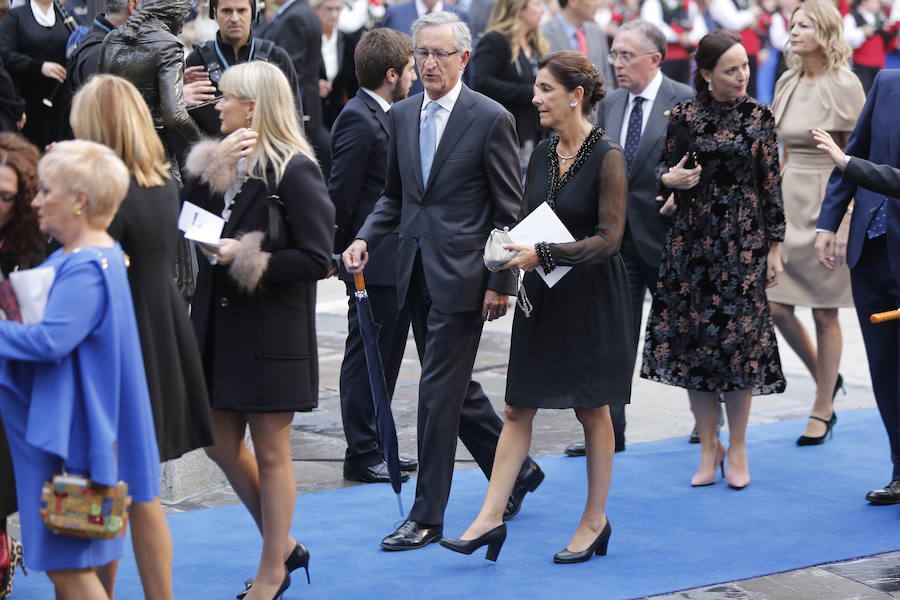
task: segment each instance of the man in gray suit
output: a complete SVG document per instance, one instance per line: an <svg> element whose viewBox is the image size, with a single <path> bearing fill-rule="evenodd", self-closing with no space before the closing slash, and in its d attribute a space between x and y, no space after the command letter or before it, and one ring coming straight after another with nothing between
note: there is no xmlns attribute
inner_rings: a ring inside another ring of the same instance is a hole
<svg viewBox="0 0 900 600"><path fill-rule="evenodd" d="M612 68L608 61L608 39L603 29L593 21L599 5L599 0L558 0L561 10L555 17L547 21L542 27L542 32L548 41L551 51L574 50L586 55L601 75L607 90L615 89L616 83Z"/></svg>
<svg viewBox="0 0 900 600"><path fill-rule="evenodd" d="M657 196L657 183L655 171L665 144L670 111L676 104L693 96L695 90L665 76L659 68L665 57L667 42L662 32L650 22L637 20L624 24L615 36L610 53L619 87L604 98L598 112L597 123L623 147L629 176L626 228L620 251L628 273L634 320L634 336L639 339L644 299L647 289L654 293L658 267L674 204L672 199L663 204ZM625 405L611 406L617 452L625 449ZM584 443L577 443L566 448L566 453L573 456L584 455Z"/></svg>
<svg viewBox="0 0 900 600"><path fill-rule="evenodd" d="M518 145L513 117L502 106L462 84L461 76L471 53L471 34L455 13L437 12L423 16L413 24L414 55L425 90L392 106L385 192L342 257L350 273L365 268L368 252L395 231L398 235L397 276L398 298L406 300L422 367L417 423L419 467L415 502L406 521L380 543L384 550L414 550L441 539L445 507L448 502L458 436L488 477L502 424L479 386L470 380L484 321L500 318L507 312L509 297L517 292L515 278L507 271L491 273L483 266L483 249L490 230L515 224L523 203L518 163ZM538 486L544 475L530 458L524 463L511 500L517 500Z"/></svg>

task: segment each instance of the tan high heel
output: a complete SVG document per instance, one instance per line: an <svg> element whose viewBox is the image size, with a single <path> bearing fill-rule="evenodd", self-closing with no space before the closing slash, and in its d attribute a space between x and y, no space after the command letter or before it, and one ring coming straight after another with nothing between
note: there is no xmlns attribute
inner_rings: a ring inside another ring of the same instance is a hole
<svg viewBox="0 0 900 600"><path fill-rule="evenodd" d="M699 487L708 486L714 484L717 480L716 470L720 471L723 477L725 477L724 463L725 455L725 447L719 442L717 450L717 456L715 465L713 470L710 474L698 472L691 478L691 487Z"/></svg>

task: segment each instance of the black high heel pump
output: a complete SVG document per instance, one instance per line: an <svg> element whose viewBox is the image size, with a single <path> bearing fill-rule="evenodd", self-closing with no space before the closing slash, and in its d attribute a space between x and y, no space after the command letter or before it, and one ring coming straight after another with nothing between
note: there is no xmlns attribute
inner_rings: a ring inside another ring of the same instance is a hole
<svg viewBox="0 0 900 600"><path fill-rule="evenodd" d="M832 405L832 414L831 418L827 420L819 417L810 415L809 419L820 421L826 425L826 430L824 434L818 437L802 435L796 440L796 445L801 446L806 446L821 445L829 438L833 437L833 429L837 422L837 417ZM832 400L833 402L839 390L843 391L846 396L846 392L842 375L838 374L833 391Z"/></svg>
<svg viewBox="0 0 900 600"><path fill-rule="evenodd" d="M507 532L506 524L504 523L471 540L464 540L453 538L442 538L439 542L441 546L456 552L469 555L483 546L487 546L485 559L496 562L503 544L506 538Z"/></svg>
<svg viewBox="0 0 900 600"><path fill-rule="evenodd" d="M303 544L298 541L295 547L289 556L285 561L285 566L287 575L301 567L305 569L308 584L311 583L308 566L309 566L310 556L309 549ZM244 582L245 587L244 591L236 595L237 600L243 600L249 591L253 583L253 577ZM290 585L288 578L288 586Z"/></svg>
<svg viewBox="0 0 900 600"><path fill-rule="evenodd" d="M578 563L588 561L594 553L599 556L605 556L607 553L608 544L611 533L611 526L608 518L606 525L593 543L584 550L580 552L575 552L564 549L554 555L554 562L564 564Z"/></svg>

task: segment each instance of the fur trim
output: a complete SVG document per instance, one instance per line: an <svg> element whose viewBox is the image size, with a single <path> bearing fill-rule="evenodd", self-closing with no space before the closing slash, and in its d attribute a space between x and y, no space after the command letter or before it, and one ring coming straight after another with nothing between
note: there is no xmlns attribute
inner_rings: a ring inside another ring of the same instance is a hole
<svg viewBox="0 0 900 600"><path fill-rule="evenodd" d="M203 183L208 184L213 193L223 194L234 184L237 174L237 170L235 166L228 163L218 154L218 141L212 140L203 140L194 145L189 154L186 163L186 170L191 174L198 176Z"/></svg>
<svg viewBox="0 0 900 600"><path fill-rule="evenodd" d="M263 251L261 247L264 236L263 232L253 231L241 235L236 238L239 244L234 259L229 268L229 273L243 291L251 293L257 289L267 268L271 253Z"/></svg>

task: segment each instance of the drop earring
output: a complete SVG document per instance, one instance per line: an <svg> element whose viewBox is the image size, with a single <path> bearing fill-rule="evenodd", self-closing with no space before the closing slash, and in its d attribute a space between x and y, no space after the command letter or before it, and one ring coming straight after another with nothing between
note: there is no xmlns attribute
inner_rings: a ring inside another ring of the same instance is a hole
<svg viewBox="0 0 900 600"><path fill-rule="evenodd" d="M569 103L569 106L573 108L577 107L578 103L577 101L573 101Z"/></svg>
<svg viewBox="0 0 900 600"><path fill-rule="evenodd" d="M706 83L707 81L709 91L712 92L713 90L713 84L711 80L710 78L710 80L706 80Z"/></svg>
<svg viewBox="0 0 900 600"><path fill-rule="evenodd" d="M82 209L79 207L73 207L73 214L76 216L80 216L82 213Z"/></svg>

